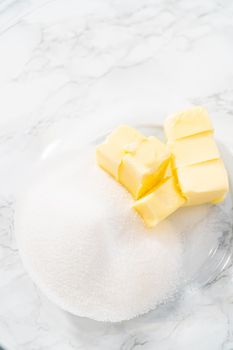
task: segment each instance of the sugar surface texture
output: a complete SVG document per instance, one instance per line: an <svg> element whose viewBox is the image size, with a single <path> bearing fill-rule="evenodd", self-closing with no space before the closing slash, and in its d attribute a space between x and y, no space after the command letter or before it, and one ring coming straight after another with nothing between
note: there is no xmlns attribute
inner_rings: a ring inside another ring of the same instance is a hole
<svg viewBox="0 0 233 350"><path fill-rule="evenodd" d="M31 277L50 299L66 310L80 316L85 316L96 320L107 321L119 321L129 319L152 309L175 293L181 277L180 272L181 267L182 247L181 238L169 221L165 221L156 228L148 230L144 226L142 221L131 208L132 200L129 194L117 183L95 164L94 149L89 149L82 153L70 152L47 162L39 169L19 198L16 209L15 228L18 245L25 266Z"/></svg>

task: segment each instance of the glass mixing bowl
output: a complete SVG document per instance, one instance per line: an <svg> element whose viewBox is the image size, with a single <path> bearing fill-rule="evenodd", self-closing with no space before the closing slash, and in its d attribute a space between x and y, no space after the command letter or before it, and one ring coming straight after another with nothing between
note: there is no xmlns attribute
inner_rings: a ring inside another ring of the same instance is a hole
<svg viewBox="0 0 233 350"><path fill-rule="evenodd" d="M231 260L232 252L232 241L233 237L232 230L233 219L232 212L232 194L231 189L224 202L217 205L205 205L194 207L188 207L180 209L171 216L171 222L181 231L183 242L183 282L173 299L182 294L186 287L191 285L201 287L209 284L218 277L221 272L227 267ZM42 162L49 157L52 157L70 149L75 149L80 150L80 145L77 144L77 134L73 129L64 133L62 139L54 140L52 145L48 144L43 151L39 161ZM162 126L153 124L138 124L134 126L145 135L154 135L162 139L164 138ZM223 158L229 174L230 186L233 178L233 159L230 150L220 142L218 144ZM96 145L104 141L106 134L95 138L94 140L81 147L83 149L90 146L94 149Z"/></svg>

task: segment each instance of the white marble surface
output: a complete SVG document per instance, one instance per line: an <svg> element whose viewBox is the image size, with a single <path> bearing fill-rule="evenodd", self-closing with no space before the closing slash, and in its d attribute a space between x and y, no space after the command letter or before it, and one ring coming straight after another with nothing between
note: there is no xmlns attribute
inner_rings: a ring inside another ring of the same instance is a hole
<svg viewBox="0 0 233 350"><path fill-rule="evenodd" d="M168 113L195 103L208 107L214 121L218 136L224 139L232 148L233 115L233 2L229 0L95 0L46 0L1 0L0 5L0 231L0 344L11 350L70 350L75 349L88 350L99 349L192 350L233 350L233 269L232 265L205 289L186 293L182 301L173 309L155 314L151 313L139 319L111 325L73 317L64 313L46 299L31 281L22 267L14 237L13 217L15 192L28 168L38 157L48 143L53 142L63 135L66 128L74 128L79 143L122 121L141 122L160 122Z"/></svg>

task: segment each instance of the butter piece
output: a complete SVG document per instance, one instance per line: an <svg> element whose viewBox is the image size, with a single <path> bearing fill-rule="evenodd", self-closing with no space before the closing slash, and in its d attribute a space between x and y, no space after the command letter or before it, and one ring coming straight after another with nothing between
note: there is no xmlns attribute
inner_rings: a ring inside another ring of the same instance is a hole
<svg viewBox="0 0 233 350"><path fill-rule="evenodd" d="M188 137L178 140L174 141L169 145L171 153L172 153L175 167L181 167L198 163L211 160L220 158L220 155L218 149L214 140L212 132L207 132Z"/></svg>
<svg viewBox="0 0 233 350"><path fill-rule="evenodd" d="M129 148L133 146L137 148L137 147L146 137L136 130L126 125L122 125L116 129L109 135L104 143L96 147L96 157L98 165L100 166L117 180L118 180L119 176L119 169L123 156L128 152L127 147Z"/></svg>
<svg viewBox="0 0 233 350"><path fill-rule="evenodd" d="M159 182L163 176L169 161L169 153L165 144L155 137L152 136L147 138L141 142L139 146L130 150L128 147L127 154L123 157L119 172L119 182L128 189L135 199L139 198L147 192Z"/></svg>
<svg viewBox="0 0 233 350"><path fill-rule="evenodd" d="M144 197L138 200L134 203L133 207L143 219L147 227L152 227L156 226L159 222L163 220L179 208L184 205L185 201L184 197L180 193L176 185L174 177L170 177L162 181L157 187Z"/></svg>
<svg viewBox="0 0 233 350"><path fill-rule="evenodd" d="M198 205L211 202L215 203L220 201L224 199L225 194L227 193L229 188L227 172L224 165L223 161L220 159L210 161L176 169L180 187L183 194L187 200L187 205Z"/></svg>
<svg viewBox="0 0 233 350"><path fill-rule="evenodd" d="M177 140L189 136L208 131L212 131L213 127L208 114L207 110L202 107L195 107L179 112L171 116L166 120L164 125L165 133L167 137L168 141Z"/></svg>

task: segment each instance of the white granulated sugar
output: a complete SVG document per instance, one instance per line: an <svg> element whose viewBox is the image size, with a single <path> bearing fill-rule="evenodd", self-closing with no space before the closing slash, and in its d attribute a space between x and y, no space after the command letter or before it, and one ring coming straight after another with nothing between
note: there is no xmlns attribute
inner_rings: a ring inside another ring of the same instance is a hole
<svg viewBox="0 0 233 350"><path fill-rule="evenodd" d="M18 202L16 214L15 229L20 252L26 268L33 279L50 298L63 308L77 315L89 317L96 320L109 321L118 321L129 319L152 309L175 293L180 282L181 274L182 245L180 236L169 223L165 221L154 229L145 228L143 222L131 208L132 200L128 192L117 183L95 164L94 149L81 154L73 152L56 159L44 165L24 192Z"/></svg>

